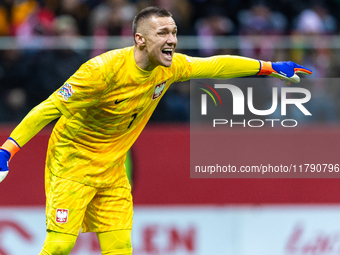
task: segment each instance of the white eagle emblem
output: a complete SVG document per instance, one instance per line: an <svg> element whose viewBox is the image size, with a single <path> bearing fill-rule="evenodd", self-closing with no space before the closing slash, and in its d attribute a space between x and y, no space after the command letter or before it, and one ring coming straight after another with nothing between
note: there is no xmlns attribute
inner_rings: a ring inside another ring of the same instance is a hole
<svg viewBox="0 0 340 255"><path fill-rule="evenodd" d="M154 100L161 96L162 93L165 87L167 81L164 81L164 82L157 84L155 87L152 99Z"/></svg>
<svg viewBox="0 0 340 255"><path fill-rule="evenodd" d="M61 223L67 223L68 217L68 210L66 209L57 209L56 214L56 222Z"/></svg>

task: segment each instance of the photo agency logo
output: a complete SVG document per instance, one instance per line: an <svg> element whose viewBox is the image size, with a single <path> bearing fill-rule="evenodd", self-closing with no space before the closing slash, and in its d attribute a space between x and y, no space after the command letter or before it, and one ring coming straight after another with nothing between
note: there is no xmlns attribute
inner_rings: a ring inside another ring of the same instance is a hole
<svg viewBox="0 0 340 255"><path fill-rule="evenodd" d="M280 87L280 94L277 87L272 87L271 96L271 105L269 109L257 109L254 105L254 95L252 86L246 86L245 94L238 86L231 84L217 84L211 85L201 82L197 82L198 84L203 85L197 88L204 92L200 94L200 106L201 104L200 114L202 118L218 111L222 113L227 111L229 106L224 106L222 102L229 99L224 98L226 91L232 95L232 117L238 117L238 119L229 118L216 118L216 113L211 121L213 127L224 125L227 125L231 127L240 126L247 127L259 127L268 126L272 127L276 126L289 127L295 127L299 124L297 119L287 118L287 107L295 107L294 111L300 111L305 116L310 116L312 115L304 105L311 100L311 94L309 90L299 87ZM259 117L257 118L246 119L246 106L250 113ZM214 101L215 108L209 107L208 99ZM279 115L275 113L275 118L272 118L272 114L278 109L280 111ZM243 120L239 120L240 116L245 118ZM261 86L261 84L256 84L256 86ZM221 110L217 108L221 106Z"/></svg>

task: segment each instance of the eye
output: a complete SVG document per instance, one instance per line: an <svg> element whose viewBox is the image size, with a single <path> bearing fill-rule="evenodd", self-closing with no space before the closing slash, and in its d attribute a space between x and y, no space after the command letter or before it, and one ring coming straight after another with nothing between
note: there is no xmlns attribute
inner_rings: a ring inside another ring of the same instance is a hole
<svg viewBox="0 0 340 255"><path fill-rule="evenodd" d="M163 35L167 34L163 31L162 31L157 34L161 35Z"/></svg>

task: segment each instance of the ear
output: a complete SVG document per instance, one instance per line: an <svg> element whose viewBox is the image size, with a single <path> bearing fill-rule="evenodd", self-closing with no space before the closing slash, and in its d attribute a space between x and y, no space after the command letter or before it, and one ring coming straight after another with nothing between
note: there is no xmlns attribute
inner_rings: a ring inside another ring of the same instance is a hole
<svg viewBox="0 0 340 255"><path fill-rule="evenodd" d="M145 39L141 33L136 33L135 36L135 41L138 46L145 46Z"/></svg>

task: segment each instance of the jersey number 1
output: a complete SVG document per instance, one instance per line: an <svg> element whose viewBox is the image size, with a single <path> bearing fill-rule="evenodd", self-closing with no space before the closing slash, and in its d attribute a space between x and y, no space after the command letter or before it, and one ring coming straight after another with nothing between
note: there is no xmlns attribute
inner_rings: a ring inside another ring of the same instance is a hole
<svg viewBox="0 0 340 255"><path fill-rule="evenodd" d="M132 119L127 128L128 129L129 129L136 118L138 113L136 113L131 116L132 118Z"/></svg>

